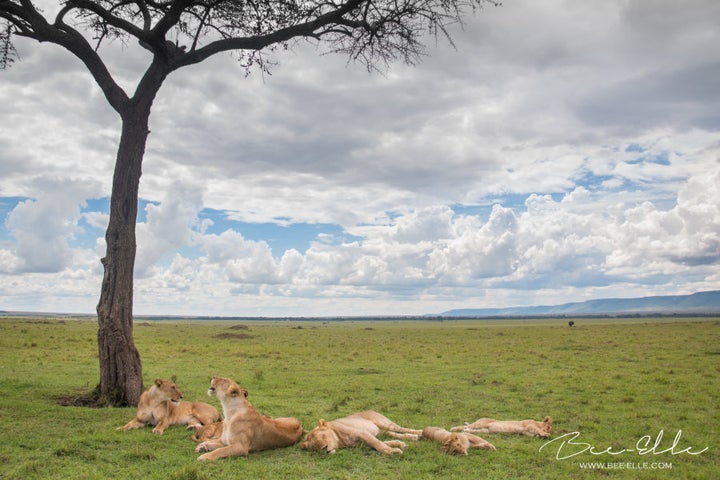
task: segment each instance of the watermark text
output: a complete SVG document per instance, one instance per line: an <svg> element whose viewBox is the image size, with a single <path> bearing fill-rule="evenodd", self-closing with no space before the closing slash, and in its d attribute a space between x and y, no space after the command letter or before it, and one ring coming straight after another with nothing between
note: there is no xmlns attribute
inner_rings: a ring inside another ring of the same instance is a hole
<svg viewBox="0 0 720 480"><path fill-rule="evenodd" d="M682 430L678 430L671 445L663 445L664 431L660 430L656 436L646 435L638 439L633 448L627 448L613 449L613 447L599 448L590 443L579 440L580 432L572 432L556 437L542 445L538 451L545 449L557 448L555 455L556 460L565 460L582 454L599 455L618 455L626 453L635 453L642 456L647 455L698 455L708 450L709 446L701 449L690 446L682 447Z"/></svg>
<svg viewBox="0 0 720 480"><path fill-rule="evenodd" d="M670 462L593 462L579 462L579 468L585 470L671 470L674 465Z"/></svg>

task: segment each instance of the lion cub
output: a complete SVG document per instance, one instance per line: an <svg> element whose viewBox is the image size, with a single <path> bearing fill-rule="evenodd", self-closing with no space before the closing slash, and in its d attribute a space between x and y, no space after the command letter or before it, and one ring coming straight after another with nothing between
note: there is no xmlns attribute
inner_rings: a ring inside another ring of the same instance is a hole
<svg viewBox="0 0 720 480"><path fill-rule="evenodd" d="M183 397L182 393L174 382L157 378L151 388L143 392L140 398L136 415L129 423L117 429L124 431L143 427L148 424L154 426L153 433L162 434L167 427L173 425L187 425L188 429L201 427L203 425L211 424L220 419L219 411L213 406L203 402L190 402L180 401Z"/></svg>
<svg viewBox="0 0 720 480"><path fill-rule="evenodd" d="M223 428L223 421L219 421L214 423L200 427L195 431L191 438L194 441L198 443L213 439L217 439L222 436Z"/></svg>
<svg viewBox="0 0 720 480"><path fill-rule="evenodd" d="M521 434L529 436L549 437L553 431L551 416L546 416L542 422L533 420L507 421L500 421L488 418L482 418L472 423L451 428L451 431L460 431L472 433L506 433Z"/></svg>
<svg viewBox="0 0 720 480"><path fill-rule="evenodd" d="M220 438L211 439L203 442L198 445L194 452L208 452L198 457L198 461L213 460L220 458L235 456L245 456L252 452L294 445L302 437L303 429L299 421L294 418L273 418L261 415L247 400L248 392L230 379L216 376L212 380L207 395L216 395L223 407L224 419Z"/></svg>
<svg viewBox="0 0 720 480"><path fill-rule="evenodd" d="M494 446L480 437L469 433L461 432L451 432L445 429L437 427L427 427L423 429L422 436L424 438L441 442L442 445L441 450L450 454L467 455L470 448L474 448L488 450L497 450Z"/></svg>

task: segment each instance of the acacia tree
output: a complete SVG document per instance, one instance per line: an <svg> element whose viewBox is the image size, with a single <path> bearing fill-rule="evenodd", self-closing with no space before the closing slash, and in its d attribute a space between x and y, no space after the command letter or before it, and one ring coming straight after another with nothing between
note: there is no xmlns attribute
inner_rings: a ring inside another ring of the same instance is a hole
<svg viewBox="0 0 720 480"><path fill-rule="evenodd" d="M267 71L269 65L262 52L288 46L290 41L303 39L316 43L327 51L345 54L350 60L362 62L370 70L397 60L414 65L424 53L423 40L427 34L444 36L452 43L446 27L461 22L464 14L493 1L489 0L60 0L55 14L47 16L38 5L39 0L0 0L0 69L9 66L18 55L12 42L14 35L59 45L82 61L112 107L120 116L122 125L113 178L109 222L106 233L106 255L102 260L104 271L99 302L97 306L100 379L96 394L103 402L115 405L136 405L143 388L141 361L133 340L133 274L136 250L135 230L142 162L149 131L149 119L153 102L167 76L180 68L199 63L221 52L235 52L245 69L258 68ZM102 42L119 39L129 45L135 44L151 52L151 58L133 93L127 93L113 78L102 56Z"/></svg>

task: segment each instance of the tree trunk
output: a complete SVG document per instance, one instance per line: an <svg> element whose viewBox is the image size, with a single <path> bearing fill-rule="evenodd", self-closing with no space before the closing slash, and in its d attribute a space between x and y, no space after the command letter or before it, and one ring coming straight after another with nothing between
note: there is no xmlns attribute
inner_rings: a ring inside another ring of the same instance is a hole
<svg viewBox="0 0 720 480"><path fill-rule="evenodd" d="M115 167L111 197L110 217L106 235L107 253L103 259L104 275L99 303L97 307L98 321L98 343L100 370L100 383L98 387L99 402L115 406L136 406L143 389L143 382L141 361L133 339L133 280L136 245L135 227L137 218L139 185L143 157L148 133L149 109L136 107L122 113L122 133Z"/></svg>
<svg viewBox="0 0 720 480"><path fill-rule="evenodd" d="M96 391L98 403L116 406L136 406L143 391L142 367L140 357L133 340L133 306L134 268L136 252L136 226L142 163L149 130L149 119L152 104L165 79L172 69L166 57L156 55L138 85L134 96L111 103L121 116L122 130L114 172L110 206L110 216L106 236L106 255L102 260L104 274L99 302L97 306L98 324L98 344L100 371L100 382ZM107 85L102 91L113 91Z"/></svg>

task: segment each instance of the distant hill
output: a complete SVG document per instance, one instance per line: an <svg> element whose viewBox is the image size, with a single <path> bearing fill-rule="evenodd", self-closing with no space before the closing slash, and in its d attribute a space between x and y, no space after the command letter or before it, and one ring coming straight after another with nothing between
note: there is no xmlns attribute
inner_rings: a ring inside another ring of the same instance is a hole
<svg viewBox="0 0 720 480"><path fill-rule="evenodd" d="M489 317L524 316L569 316L634 314L649 315L656 314L665 315L688 314L720 314L720 291L707 291L689 295L669 296L657 296L623 299L602 299L548 306L533 306L498 308L468 309L457 309L444 312L437 316L443 317Z"/></svg>

